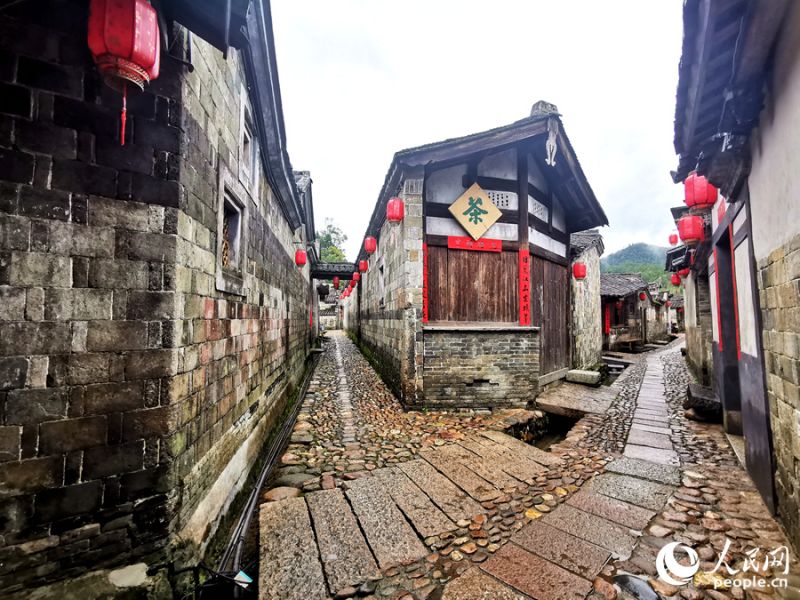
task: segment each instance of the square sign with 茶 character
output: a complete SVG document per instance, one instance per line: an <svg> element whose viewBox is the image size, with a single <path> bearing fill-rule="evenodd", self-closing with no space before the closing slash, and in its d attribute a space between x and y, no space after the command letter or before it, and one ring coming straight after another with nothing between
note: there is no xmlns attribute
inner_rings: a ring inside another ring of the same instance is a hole
<svg viewBox="0 0 800 600"><path fill-rule="evenodd" d="M449 211L474 240L478 240L501 216L501 211L493 204L488 195L476 182L467 190L449 207Z"/></svg>

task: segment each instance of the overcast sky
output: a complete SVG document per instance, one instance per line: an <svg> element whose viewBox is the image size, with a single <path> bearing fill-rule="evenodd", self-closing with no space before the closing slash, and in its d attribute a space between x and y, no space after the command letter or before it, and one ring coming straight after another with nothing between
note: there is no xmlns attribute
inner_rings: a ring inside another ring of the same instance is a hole
<svg viewBox="0 0 800 600"><path fill-rule="evenodd" d="M611 226L602 229L608 253L640 241L666 246L671 225L668 207L681 204L682 190L671 182L669 171L677 165L671 138L681 39L681 1L597 0L458 1L442 0L272 0L272 11L289 153L294 168L312 171L317 230L330 218L350 236L345 249L349 259L355 258L394 151L504 125L527 116L534 101L543 99L556 104L585 173L609 219Z"/></svg>

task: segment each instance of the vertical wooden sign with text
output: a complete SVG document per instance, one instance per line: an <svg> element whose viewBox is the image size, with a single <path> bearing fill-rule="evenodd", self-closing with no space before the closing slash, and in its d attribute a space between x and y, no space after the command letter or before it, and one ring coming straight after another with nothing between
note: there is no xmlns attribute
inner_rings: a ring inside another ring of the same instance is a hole
<svg viewBox="0 0 800 600"><path fill-rule="evenodd" d="M423 243L423 284L422 297L423 304L422 317L423 323L428 323L429 313L429 307L428 303L429 297L429 288L428 265L428 248L427 243Z"/></svg>
<svg viewBox="0 0 800 600"><path fill-rule="evenodd" d="M530 250L522 247L519 251L519 325L531 325L531 281L530 277L531 269L531 263Z"/></svg>

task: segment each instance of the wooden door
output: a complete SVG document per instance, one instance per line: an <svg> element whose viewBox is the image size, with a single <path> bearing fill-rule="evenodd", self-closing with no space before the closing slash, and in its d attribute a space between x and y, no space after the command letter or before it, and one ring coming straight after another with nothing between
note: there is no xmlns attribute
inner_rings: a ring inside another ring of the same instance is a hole
<svg viewBox="0 0 800 600"><path fill-rule="evenodd" d="M570 355L568 319L570 306L568 267L539 257L534 255L531 266L532 294L532 324L540 327L541 350L540 355L540 376L569 367Z"/></svg>

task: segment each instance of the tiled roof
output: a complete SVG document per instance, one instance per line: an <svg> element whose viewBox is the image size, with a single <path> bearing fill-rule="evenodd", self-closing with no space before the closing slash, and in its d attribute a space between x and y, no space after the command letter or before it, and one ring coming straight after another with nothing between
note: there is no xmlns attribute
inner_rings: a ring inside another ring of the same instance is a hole
<svg viewBox="0 0 800 600"><path fill-rule="evenodd" d="M647 289L648 285L639 273L602 273L600 282L601 284L601 296L611 296L622 297Z"/></svg>
<svg viewBox="0 0 800 600"><path fill-rule="evenodd" d="M573 257L582 253L594 245L598 248L598 254L602 255L604 251L604 245L602 236L597 229L591 229L570 234L570 250Z"/></svg>

